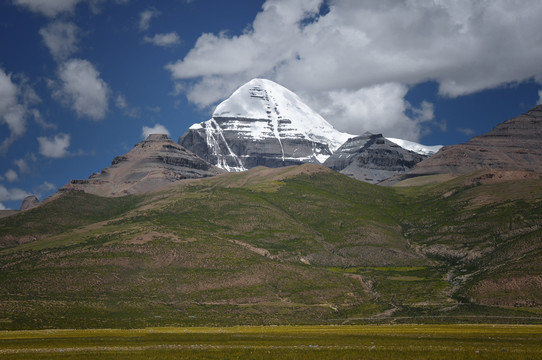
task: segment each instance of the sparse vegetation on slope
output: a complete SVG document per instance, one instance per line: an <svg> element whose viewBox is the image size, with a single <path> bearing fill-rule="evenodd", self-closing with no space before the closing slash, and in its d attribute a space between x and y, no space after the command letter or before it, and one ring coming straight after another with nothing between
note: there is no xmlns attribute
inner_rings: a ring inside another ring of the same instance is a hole
<svg viewBox="0 0 542 360"><path fill-rule="evenodd" d="M402 321L476 321L540 322L540 237L542 193L539 180L529 179L521 183L470 184L467 177L416 188L385 188L363 183L313 164L281 169L257 168L247 172L173 184L157 194L108 199L78 192L68 193L40 207L0 221L0 238L25 239L23 244L14 243L0 251L0 327L7 329L62 327L123 327L259 324L327 324Z"/></svg>
<svg viewBox="0 0 542 360"><path fill-rule="evenodd" d="M61 196L36 208L2 219L0 223L0 248L16 245L20 243L27 242L53 235L60 234L73 229L117 217L136 207L141 199L133 196L129 196L118 198L106 198L79 192L71 192L65 196Z"/></svg>

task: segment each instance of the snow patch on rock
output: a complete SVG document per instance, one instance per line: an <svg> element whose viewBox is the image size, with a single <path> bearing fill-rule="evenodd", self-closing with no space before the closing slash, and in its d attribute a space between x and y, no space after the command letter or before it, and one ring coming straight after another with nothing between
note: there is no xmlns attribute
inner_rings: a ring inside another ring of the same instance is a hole
<svg viewBox="0 0 542 360"><path fill-rule="evenodd" d="M415 152L422 155L431 156L440 150L444 146L440 145L429 146L406 140L394 138L387 138L386 139L398 145L407 150Z"/></svg>

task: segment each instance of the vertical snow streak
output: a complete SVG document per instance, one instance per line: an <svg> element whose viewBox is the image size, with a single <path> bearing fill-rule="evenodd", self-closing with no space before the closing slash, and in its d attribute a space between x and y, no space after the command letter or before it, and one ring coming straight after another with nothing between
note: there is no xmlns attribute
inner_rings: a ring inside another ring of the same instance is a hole
<svg viewBox="0 0 542 360"><path fill-rule="evenodd" d="M232 171L242 171L246 170L237 154L234 153L227 142L224 136L221 128L217 122L213 118L211 120L205 123L205 127L206 139L208 145L211 150L213 155L217 156L217 166L231 172ZM219 141L221 138L227 149L229 153L228 155L225 155L220 151L220 145ZM228 165L227 156L231 156L237 164L238 166L231 167ZM216 134L220 139L215 138Z"/></svg>
<svg viewBox="0 0 542 360"><path fill-rule="evenodd" d="M278 118L276 112L274 115L272 112L268 115L271 117L273 129L274 134L278 141L280 145L282 154L282 160L284 163L285 159L285 154L283 145L281 139L280 140L279 123ZM267 90L264 90L267 96L267 107L269 112L271 108L271 103L269 99L269 95ZM271 95L271 99L275 102L275 98ZM275 109L276 111L276 106Z"/></svg>

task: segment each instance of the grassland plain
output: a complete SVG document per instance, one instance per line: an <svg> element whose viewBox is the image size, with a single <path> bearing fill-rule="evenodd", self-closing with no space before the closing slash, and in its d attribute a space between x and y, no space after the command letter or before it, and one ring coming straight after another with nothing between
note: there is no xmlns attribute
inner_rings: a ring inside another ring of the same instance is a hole
<svg viewBox="0 0 542 360"><path fill-rule="evenodd" d="M322 324L354 324L400 322L477 322L542 323L542 180L532 179L484 184L473 181L473 175L456 178L443 183L404 188L388 188L362 183L322 167L308 165L278 169L256 168L243 173L232 173L206 179L177 182L157 193L119 198L104 198L72 191L35 209L0 220L0 328L8 330L62 328L140 328L160 326L204 326Z"/></svg>
<svg viewBox="0 0 542 360"><path fill-rule="evenodd" d="M68 330L6 331L0 332L0 356L5 359L229 359L418 359L540 359L542 355L542 327L535 325L367 325L363 326L276 326L192 328L156 328L125 330Z"/></svg>

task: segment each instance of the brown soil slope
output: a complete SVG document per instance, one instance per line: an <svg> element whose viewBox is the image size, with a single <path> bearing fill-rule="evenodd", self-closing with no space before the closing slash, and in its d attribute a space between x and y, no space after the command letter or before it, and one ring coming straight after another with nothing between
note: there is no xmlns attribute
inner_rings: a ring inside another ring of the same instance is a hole
<svg viewBox="0 0 542 360"><path fill-rule="evenodd" d="M491 131L483 135L475 137L466 143L444 147L432 157L416 165L406 177L453 173L464 174L487 169L511 171L517 171L542 172L542 105L538 105L523 115L510 119L498 125Z"/></svg>
<svg viewBox="0 0 542 360"><path fill-rule="evenodd" d="M148 192L181 179L193 179L214 176L224 171L207 162L183 147L179 145L165 135L157 134L151 134L147 139L139 143L129 152L114 159L111 166L94 175L90 176L88 180L73 180L59 191L77 190L101 196L121 196L129 194L139 194Z"/></svg>

